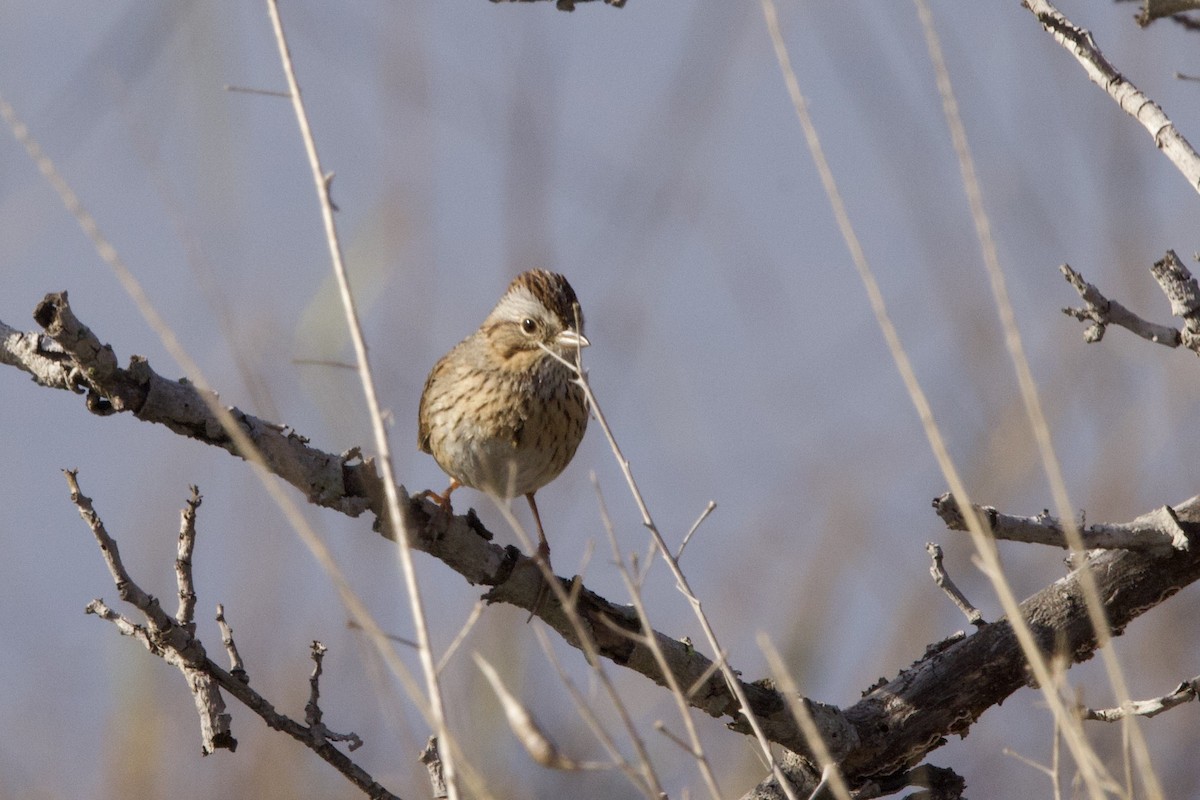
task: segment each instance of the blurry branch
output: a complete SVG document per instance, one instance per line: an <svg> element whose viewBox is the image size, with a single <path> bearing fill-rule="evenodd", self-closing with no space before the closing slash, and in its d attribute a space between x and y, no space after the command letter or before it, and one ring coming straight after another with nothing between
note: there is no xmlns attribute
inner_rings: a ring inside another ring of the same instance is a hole
<svg viewBox="0 0 1200 800"><path fill-rule="evenodd" d="M1081 709L1082 719L1109 722L1118 721L1133 716L1152 717L1177 706L1200 700L1200 675L1181 684L1169 694L1149 700L1131 702L1127 707L1107 709Z"/></svg>
<svg viewBox="0 0 1200 800"><path fill-rule="evenodd" d="M1102 340L1107 326L1111 324L1123 327L1148 340L1172 348L1182 345L1200 355L1200 286L1173 250L1168 250L1164 257L1153 265L1150 271L1170 303L1172 314L1184 321L1183 327L1178 329L1146 321L1115 301L1110 300L1094 285L1085 281L1081 275L1065 263L1060 268L1060 272L1079 294L1086 306L1080 308L1064 308L1062 312L1081 321L1091 322L1085 333L1085 341L1092 343Z"/></svg>
<svg viewBox="0 0 1200 800"><path fill-rule="evenodd" d="M1155 144L1187 179L1193 190L1200 191L1200 156L1155 102L1138 89L1111 64L1099 49L1090 32L1074 25L1047 0L1024 0L1023 5L1033 12L1044 29L1061 45L1077 59L1091 81L1104 90L1128 114L1137 120L1152 136Z"/></svg>
<svg viewBox="0 0 1200 800"><path fill-rule="evenodd" d="M574 11L576 3L587 2L593 2L593 0L555 0L557 10L569 12ZM626 0L604 0L605 4L618 8L624 7ZM526 2L537 2L540 0L490 0L495 4L501 3Z"/></svg>
<svg viewBox="0 0 1200 800"><path fill-rule="evenodd" d="M1188 536L1181 526L1174 510L1169 506L1164 506L1124 523L1104 523L1085 525L1081 522L1078 526L1086 549L1121 549L1145 551L1164 556L1173 550L1187 550L1189 546ZM1014 516L997 511L994 507L975 505L973 510L986 524L991 535L996 539L1048 545L1069 549L1062 522L1045 511L1033 517ZM933 506L949 530L963 531L967 529L959 504L951 494L947 493L934 499ZM1186 501L1185 506L1200 502L1200 496Z"/></svg>
<svg viewBox="0 0 1200 800"><path fill-rule="evenodd" d="M503 709L511 730L528 754L537 764L550 769L573 771L589 769L604 769L608 765L592 762L576 762L564 754L546 734L538 724L527 707L523 704L507 689L495 668L478 653L473 653L474 660L492 688Z"/></svg>
<svg viewBox="0 0 1200 800"><path fill-rule="evenodd" d="M236 654L231 633L221 612L222 639L232 659L232 671L226 671L208 658L204 647L195 634L194 610L196 596L192 579L191 558L196 536L195 515L201 499L195 486L182 517L176 572L180 605L175 619L169 616L155 597L141 589L125 569L115 540L109 535L90 498L82 494L75 470L66 470L72 500L95 537L121 598L143 613L147 622L142 626L109 608L100 598L89 602L85 611L113 623L122 635L134 637L151 652L182 671L201 719L202 751L206 756L219 748L235 751L237 743L230 730L231 716L226 712L221 688L230 693L262 718L271 728L285 732L320 756L372 799L396 798L331 743L335 741L348 741L350 751L362 745L356 734L338 734L328 730L321 721L318 689L324 646L313 641L314 670L310 679L310 697L306 708L307 726L275 711L271 704L248 686L248 678Z"/></svg>
<svg viewBox="0 0 1200 800"><path fill-rule="evenodd" d="M1200 10L1200 0L1143 0L1141 13L1135 17L1137 24L1144 27L1158 19L1166 17L1170 17L1178 24L1189 30L1200 30L1200 21L1188 16L1186 12Z"/></svg>
<svg viewBox="0 0 1200 800"><path fill-rule="evenodd" d="M363 397L366 403L384 491L384 501L393 536L398 545L397 553L416 636L418 657L425 680L425 697L421 698L426 718L446 746L441 760L448 796L452 800L460 800L459 780L453 743L447 721L444 695L430 640L428 620L417 577L404 519L400 511L401 499L396 484L390 443L357 307L346 270L331 192L333 174L325 171L321 161L295 68L277 0L267 0L266 4L291 102L315 186L333 272L337 283L349 334L354 348ZM374 639L381 655L386 655L381 641Z"/></svg>
<svg viewBox="0 0 1200 800"><path fill-rule="evenodd" d="M982 713L1029 683L1028 662L1007 619L1001 619L968 636L932 645L922 658L890 680L871 688L861 701L845 709L808 701L817 729L850 786L881 783L912 768L953 734L963 734ZM234 453L220 427L208 424L206 407L191 384L163 379L136 357L128 370L116 367L115 355L70 313L64 295L49 295L37 313L54 343L28 347L38 335L0 336L0 347L13 340L22 343L2 359L36 375L28 362L53 361L58 373L74 378L42 382L59 389L77 385L88 394L88 408L100 415L122 410ZM634 609L613 603L579 585L561 579L575 616L590 633L592 653L667 686L662 661L678 686L689 687L688 704L714 717L728 719L731 730L749 732L741 707L713 663L687 642L643 627ZM491 586L486 599L530 609L537 597L541 579L528 558L513 548L499 547L473 513L448 517L431 502L409 498L403 507L412 546L437 557L472 583ZM369 462L350 465L348 457L319 452L287 427L264 422L234 409L233 413L260 443L269 464L280 465L281 475L316 503L354 515L368 509L380 517L382 492ZM1114 550L1092 555L1089 560L1114 633L1200 576L1200 548L1145 551ZM1060 652L1073 663L1088 659L1098 644L1085 608L1077 570L1019 604L1038 646L1046 655ZM783 760L784 772L797 788L817 786L821 773L789 706L771 684L739 680L739 686L768 739L792 751ZM240 681L204 657L204 674L258 712L271 707ZM556 594L545 601L538 615L573 647L585 647ZM1200 523L1200 498L1173 507L1180 532L1191 539ZM198 649L200 644L164 614L154 624ZM100 606L95 609L147 643L145 631ZM281 719L270 723L303 741L310 735L306 726ZM344 757L327 742L322 758ZM769 791L773 776L754 791Z"/></svg>

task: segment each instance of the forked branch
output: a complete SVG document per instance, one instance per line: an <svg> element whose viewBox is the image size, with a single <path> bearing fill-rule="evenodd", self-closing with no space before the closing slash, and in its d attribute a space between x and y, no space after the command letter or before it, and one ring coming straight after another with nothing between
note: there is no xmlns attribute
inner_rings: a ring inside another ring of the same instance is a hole
<svg viewBox="0 0 1200 800"><path fill-rule="evenodd" d="M311 644L314 669L310 679L310 696L306 709L307 725L276 711L266 699L250 688L248 677L241 665L221 608L220 619L225 648L231 654L232 672L224 670L209 658L195 631L194 619L195 593L190 560L196 538L195 515L200 499L196 487L182 515L177 580L180 603L177 619L167 615L155 597L144 591L125 569L116 541L108 533L90 498L81 493L75 471L65 471L72 500L94 535L116 585L120 598L137 608L145 618L145 624L137 624L96 599L87 605L86 611L114 623L121 634L135 638L151 652L182 671L200 716L204 755L220 749L236 750L237 742L230 731L231 715L225 712L222 688L256 713L272 728L285 732L332 765L365 794L375 800L399 800L332 744L344 740L352 751L362 744L356 734L336 734L323 724L319 701L319 680L325 648L318 641Z"/></svg>

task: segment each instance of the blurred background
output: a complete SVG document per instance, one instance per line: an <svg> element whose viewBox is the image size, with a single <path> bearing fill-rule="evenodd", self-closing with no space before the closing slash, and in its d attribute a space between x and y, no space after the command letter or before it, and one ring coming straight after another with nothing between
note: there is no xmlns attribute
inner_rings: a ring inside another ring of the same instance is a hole
<svg viewBox="0 0 1200 800"><path fill-rule="evenodd" d="M399 479L411 490L445 487L443 472L415 447L417 402L429 367L482 320L514 273L538 265L566 273L587 313L590 379L665 537L677 543L710 499L719 506L688 547L683 563L734 664L748 680L768 674L754 637L764 631L783 652L804 693L846 706L880 676L890 677L966 622L929 580L926 540L944 544L949 571L990 620L1000 611L964 537L946 532L929 505L946 487L870 311L808 157L757 3L643 2L557 13L550 4L479 3L285 3L284 21L333 195L381 393L389 407ZM35 387L22 372L0 370L0 547L0 715L13 731L0 753L0 797L357 797L334 770L233 705L238 751L201 759L197 719L179 673L82 610L94 596L118 605L112 582L59 472L73 466L143 588L171 599L178 514L193 482L204 495L195 560L201 635L220 658L213 608L223 602L254 686L285 712L302 717L312 638L328 644L322 699L328 725L366 739L356 757L388 789L406 798L428 797L426 772L416 759L429 730L348 619L329 581L242 461L126 416L91 417L79 397ZM296 429L325 451L372 446L354 373L301 360L352 360L307 165L288 101L224 88L286 89L265 7L241 2L85 4L18 0L0 5L0 93L27 123L226 402ZM1196 357L1150 345L1119 329L1094 346L1059 309L1078 300L1056 270L1065 261L1144 317L1169 322L1169 308L1146 270L1170 247L1190 262L1195 244L1197 193L1016 1L968 4L932 1L1021 329L1072 497L1089 521L1120 521L1197 493ZM901 335L975 500L1030 515L1052 504L1001 336L916 13L911 3L782 3L781 26L833 168ZM24 330L44 293L68 289L75 312L126 360L138 353L168 377L182 374L21 147L5 132L0 137L0 320ZM453 729L499 797L633 797L620 773L559 774L535 767L511 736L469 653L484 653L570 756L602 759L518 610L489 607L444 675ZM568 471L538 496L559 573L585 571L589 587L623 601L590 477L594 474L626 552L646 551L646 534L602 435L594 425ZM1166 21L1138 30L1132 5L1068 2L1062 7L1193 141L1200 140L1200 84L1175 79L1176 71L1198 73L1196 38ZM930 758L966 777L971 797L1051 796L1050 780L1006 751L1049 764L1054 725L1037 692L1023 690ZM1135 696L1161 695L1199 671L1194 586L1134 623L1115 645ZM310 507L305 511L385 630L413 636L393 549L360 521ZM655 719L682 731L671 698L644 678L610 665L672 798L705 794L690 758L650 727ZM1185 708L1142 724L1169 797L1197 796L1193 712ZM434 559L415 557L439 651L453 639L481 592ZM697 714L724 796L738 797L765 774L750 742ZM1022 598L1063 574L1060 551L1002 543L1002 557ZM690 611L660 563L646 587L658 630L702 641ZM1096 663L1071 670L1069 682L1087 704L1114 700ZM517 541L489 500L463 489L455 507L474 506L503 542ZM1120 775L1120 730L1089 727L1097 749ZM575 676L589 686L580 653L556 646Z"/></svg>

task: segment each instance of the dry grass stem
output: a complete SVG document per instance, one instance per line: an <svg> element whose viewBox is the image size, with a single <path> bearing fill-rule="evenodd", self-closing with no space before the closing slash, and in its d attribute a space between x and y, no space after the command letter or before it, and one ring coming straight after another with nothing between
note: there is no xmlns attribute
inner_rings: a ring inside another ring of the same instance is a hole
<svg viewBox="0 0 1200 800"><path fill-rule="evenodd" d="M262 454L226 408L218 402L217 395L198 366L150 301L140 284L56 167L6 101L0 97L0 115L59 196L62 203L92 242L97 254L108 265L164 347L197 390L198 395L232 441L237 452L251 464L263 487L321 567L330 577L350 615L381 642L384 635L346 579L328 549L308 523L299 507L279 482L274 480ZM379 644L380 652L391 669L423 714L429 715L423 693L403 663Z"/></svg>
<svg viewBox="0 0 1200 800"><path fill-rule="evenodd" d="M661 795L664 791L654 770L644 743L628 710L607 673L591 631L578 614L574 600L578 585L573 586L570 592L563 589L557 578L547 565L539 561L538 565L549 588L557 600L577 639L579 648L584 654L588 665L604 690L623 725L634 749L643 779L653 795ZM526 549L533 548L532 539L517 519L508 504L497 501L497 507Z"/></svg>
<svg viewBox="0 0 1200 800"><path fill-rule="evenodd" d="M543 628L534 627L534 634L545 656L554 669L567 692L580 716L609 756L614 766L625 775L632 785L648 797L657 797L649 785L643 778L646 768L653 769L648 763L635 768L620 752L614 739L593 711L582 693L563 667L561 662L554 653L553 648Z"/></svg>
<svg viewBox="0 0 1200 800"><path fill-rule="evenodd" d="M713 800L720 800L722 796L716 778L702 744L690 711L688 696L681 688L653 632L654 627L649 617L649 613L641 595L640 584L624 561L616 535L598 480L593 476L593 484L597 499L601 521L609 540L612 557L623 580L642 627L648 634L638 637L651 652L667 686L687 733L687 743L679 742L694 759ZM611 624L614 629L626 634L630 633ZM659 732L666 732L664 727Z"/></svg>
<svg viewBox="0 0 1200 800"><path fill-rule="evenodd" d="M540 765L548 768L569 771L607 769L610 765L593 762L577 762L562 753L543 731L523 704L507 690L495 669L479 653L474 653L473 657L500 701L510 728L534 761Z"/></svg>
<svg viewBox="0 0 1200 800"><path fill-rule="evenodd" d="M778 651L765 633L760 632L757 637L759 646L767 660L774 681L804 736L822 771L821 785L827 784L837 800L851 800L849 790L835 760L803 700L802 696ZM821 786L812 795L817 797Z"/></svg>
<svg viewBox="0 0 1200 800"><path fill-rule="evenodd" d="M659 552L675 579L677 588L687 599L713 653L715 662L720 670L731 693L737 698L740 710L754 734L762 755L790 800L798 800L774 758L769 742L758 719L751 709L749 701L733 668L726 659L715 632L698 598L655 524L632 472L630 462L624 456L592 390L581 361L581 353L577 351L574 365L547 348L543 348L552 356L575 370L578 382L584 391L591 412L604 434L623 474L627 485L642 517L642 524L650 532L652 539L645 569L649 569L654 553Z"/></svg>
<svg viewBox="0 0 1200 800"><path fill-rule="evenodd" d="M942 101L944 113L959 166L986 271L1024 404L1058 513L1080 570L1080 580L1088 614L1097 637L1099 650L1113 690L1122 704L1129 699L1128 687L1114 649L1107 646L1111 634L1093 574L1084 555L1085 547L1078 527L1074 522L1065 481L1019 329L983 199L982 191L957 102L927 0L915 0ZM1127 731L1139 773L1151 797L1160 797L1162 792L1140 730L1133 726ZM1056 704L1051 706L1056 715L1069 716L1066 707ZM1085 743L1072 737L1071 742L1077 747ZM1092 786L1090 775L1083 778Z"/></svg>
<svg viewBox="0 0 1200 800"><path fill-rule="evenodd" d="M466 620L452 641L443 653L436 666L436 671L440 674L448 664L471 630L481 617L486 605L482 600L476 602Z"/></svg>
<svg viewBox="0 0 1200 800"><path fill-rule="evenodd" d="M330 175L322 167L298 82L276 0L266 1L292 103L314 181L333 270L336 277L350 335L355 351L364 398L367 403L387 505L387 517L395 528L395 541L411 609L418 645L418 653L425 679L427 715L442 747L441 760L449 799L456 800L459 796L454 741L450 735L441 687L433 655L426 616L401 510L389 443L365 341L342 255L333 205L330 196Z"/></svg>

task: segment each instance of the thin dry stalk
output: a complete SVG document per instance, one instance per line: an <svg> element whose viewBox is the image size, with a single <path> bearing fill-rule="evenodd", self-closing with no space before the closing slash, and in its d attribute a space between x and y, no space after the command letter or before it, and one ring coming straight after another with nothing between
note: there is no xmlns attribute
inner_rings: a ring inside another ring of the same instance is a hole
<svg viewBox="0 0 1200 800"><path fill-rule="evenodd" d="M596 398L581 363L581 354L577 352L574 366L543 345L547 353L576 371L576 381L584 391L591 412L605 435L642 517L642 524L653 536L646 566L647 570L657 549L676 581L676 587L688 601L699 623L730 692L737 698L741 712L753 732L761 753L789 800L799 800L775 759L768 740L757 717L753 712L736 672L729 663L698 597L691 588L690 584L654 522L640 489L633 476L630 462L624 456Z"/></svg>
<svg viewBox="0 0 1200 800"><path fill-rule="evenodd" d="M851 800L849 789L811 714L802 701L800 693L780 654L765 633L760 632L758 636L758 644L767 660L774 681L801 730L822 771L822 784L827 783L838 800Z"/></svg>
<svg viewBox="0 0 1200 800"><path fill-rule="evenodd" d="M544 654L553 667L581 717L609 756L614 766L624 774L630 783L649 797L654 797L636 769L620 752L614 740L602 723L591 709L582 693L571 679L554 653L550 641L541 627L534 627L534 634Z"/></svg>
<svg viewBox="0 0 1200 800"><path fill-rule="evenodd" d="M625 728L635 752L642 777L651 794L656 796L665 794L633 719L606 671L592 635L590 631L578 614L573 597L564 590L557 578L547 565L538 560L538 565L549 588L553 592L574 632L588 664L599 681ZM531 551L534 546L531 538L517 519L508 504L495 499L497 507L517 536L524 548Z"/></svg>
<svg viewBox="0 0 1200 800"><path fill-rule="evenodd" d="M251 464L264 489L321 567L328 574L349 614L362 628L370 633L381 656L423 714L428 716L427 704L418 684L403 663L383 643L386 637L346 579L326 546L309 524L298 506L279 481L275 480L262 454L226 408L218 402L218 396L199 367L151 302L136 278L57 168L7 102L0 97L0 117L4 118L14 136L58 194L62 203L91 241L98 255L109 267L167 351L197 390L198 395L235 445L236 452Z"/></svg>
<svg viewBox="0 0 1200 800"><path fill-rule="evenodd" d="M448 796L451 800L459 798L455 749L449 732L441 686L433 655L426 616L401 510L387 434L356 306L345 267L329 188L332 177L322 167L295 72L276 0L266 1L299 130L314 179L333 270L338 283L348 329L355 351L364 398L368 407L386 497L388 518L395 527L395 539L417 637L419 658L425 678L429 719L443 748L441 759Z"/></svg>
<svg viewBox="0 0 1200 800"><path fill-rule="evenodd" d="M184 372L224 431L234 443L238 453L250 462L268 494L332 581L351 616L371 637L379 653L423 715L430 717L427 703L417 683L403 663L384 644L386 637L349 584L325 546L281 485L272 479L263 457L225 407L220 404L206 377L146 295L139 282L120 257L93 217L8 103L0 97L0 112L13 134L57 193L64 206L91 241L101 259L108 265L164 347Z"/></svg>
<svg viewBox="0 0 1200 800"><path fill-rule="evenodd" d="M501 704L510 728L530 756L537 763L548 768L566 771L605 769L608 765L591 762L577 762L564 754L539 726L529 710L509 691L492 665L478 653L472 653L477 665L491 686Z"/></svg>
<svg viewBox="0 0 1200 800"><path fill-rule="evenodd" d="M1057 456L1034 378L1025 351L985 206L978 176L944 56L927 0L915 0L936 80L984 263L1027 415L1041 458L1058 514L1062 520L1068 542L1080 568L1080 582L1090 621L1096 633L1099 650L1115 695L1121 704L1130 699L1128 686L1114 648L1106 646L1111 641L1111 633L1092 572L1085 557L1085 546L1079 529L1074 520L1060 461ZM1137 724L1129 724L1124 731L1131 745L1139 773L1151 797L1161 797L1162 791L1151 762L1145 741ZM1077 727L1078 718L1070 714L1064 704L1054 704L1051 709ZM1085 773L1085 780L1091 788L1096 782ZM1097 763L1089 759L1084 764Z"/></svg>
<svg viewBox="0 0 1200 800"><path fill-rule="evenodd" d="M440 674L448 664L459 647L481 617L485 606L484 601L477 601L458 633L446 649L436 666L436 670Z"/></svg>
<svg viewBox="0 0 1200 800"><path fill-rule="evenodd" d="M953 493L963 498L967 497L965 486L951 458L926 396L920 385L888 312L882 293L851 222L802 94L781 33L773 0L761 0L767 24L781 70L811 154L845 243L865 288L879 327L920 419L934 455ZM1027 622L1021 615L1018 602L1005 576L993 543L986 535L981 521L971 508L966 517L972 539L978 551L982 571L991 580L1046 701L1058 717L1068 720L1061 700L1051 689L1050 675L1045 659L1038 649ZM1094 755L1077 725L1066 740L1079 764L1093 764L1099 769ZM1099 799L1101 790L1093 772L1087 769L1088 787L1093 797Z"/></svg>
<svg viewBox="0 0 1200 800"><path fill-rule="evenodd" d="M691 715L687 696L679 684L653 633L639 638L651 652L674 700L688 736L687 743L679 742L694 759L713 800L721 800L722 795ZM592 478L602 523L609 540L613 558L635 609L643 630L650 631L654 629L640 591L640 585L625 562L620 549L613 524L597 479L593 473ZM693 527L693 532L707 515L707 511ZM709 510L715 506L710 502Z"/></svg>

